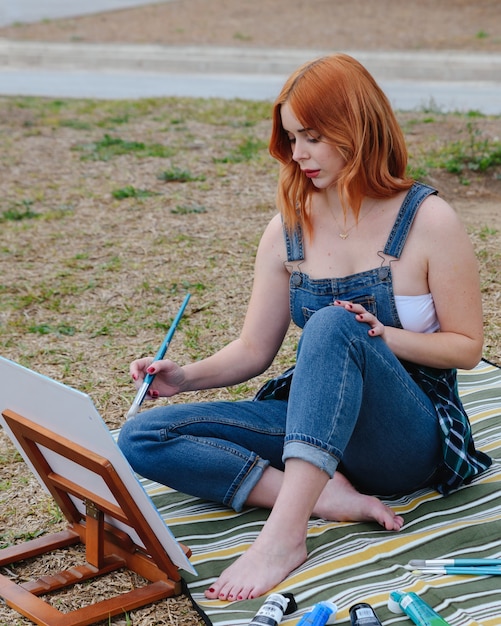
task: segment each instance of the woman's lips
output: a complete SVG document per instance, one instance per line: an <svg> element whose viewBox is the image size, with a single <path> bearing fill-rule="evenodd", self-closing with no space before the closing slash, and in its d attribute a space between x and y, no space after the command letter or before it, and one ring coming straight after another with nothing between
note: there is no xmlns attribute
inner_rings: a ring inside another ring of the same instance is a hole
<svg viewBox="0 0 501 626"><path fill-rule="evenodd" d="M319 175L320 171L321 170L304 170L304 174L309 178L315 178Z"/></svg>

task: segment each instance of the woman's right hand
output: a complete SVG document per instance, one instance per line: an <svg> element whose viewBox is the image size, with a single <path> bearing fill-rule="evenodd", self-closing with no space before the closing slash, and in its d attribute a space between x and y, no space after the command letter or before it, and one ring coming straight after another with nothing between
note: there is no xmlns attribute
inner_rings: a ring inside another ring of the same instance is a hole
<svg viewBox="0 0 501 626"><path fill-rule="evenodd" d="M132 361L130 367L130 374L137 389L139 389L147 373L155 376L147 393L153 399L160 397L170 397L182 391L182 386L185 379L184 373L182 368L174 362L168 359L156 361L151 357L146 357Z"/></svg>

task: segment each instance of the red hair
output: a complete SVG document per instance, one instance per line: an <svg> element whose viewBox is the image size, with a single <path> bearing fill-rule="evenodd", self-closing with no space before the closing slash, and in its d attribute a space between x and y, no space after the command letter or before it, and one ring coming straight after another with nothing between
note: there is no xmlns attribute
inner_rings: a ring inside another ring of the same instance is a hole
<svg viewBox="0 0 501 626"><path fill-rule="evenodd" d="M337 189L344 211L351 209L357 219L364 196L381 199L391 197L400 191L409 189L413 182L406 174L407 154L405 139L388 99L369 72L356 59L344 54L337 54L308 62L290 75L273 106L272 131L269 147L270 154L281 163L277 196L278 206L282 214L285 226L292 231L299 222L305 226L307 231L311 230L308 210L312 194L317 191L312 182L301 173L298 163L292 160L292 152L289 138L282 125L281 106L286 103L303 126L320 134L322 140L336 147L346 162L337 182Z"/></svg>

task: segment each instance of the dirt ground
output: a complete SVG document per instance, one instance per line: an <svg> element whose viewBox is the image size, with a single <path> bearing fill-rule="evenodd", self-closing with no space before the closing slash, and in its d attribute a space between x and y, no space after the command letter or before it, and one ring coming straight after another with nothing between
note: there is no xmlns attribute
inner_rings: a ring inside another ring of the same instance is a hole
<svg viewBox="0 0 501 626"><path fill-rule="evenodd" d="M173 0L148 6L71 19L46 20L39 24L27 25L18 24L9 28L0 29L0 37L59 41L153 43L168 45L206 45L296 48L314 48L338 50L421 50L425 49L494 52L501 52L501 5L498 0L420 0L416 3L398 0L317 0L313 3L306 0Z"/></svg>
<svg viewBox="0 0 501 626"><path fill-rule="evenodd" d="M0 294L16 306L0 306L0 342L3 356L15 359L22 351L24 364L91 394L109 427L119 426L132 397L126 368L130 359L152 350L152 341L161 331L151 320L176 298L184 277L195 291L194 305L170 350L173 358L203 356L238 332L248 294L255 243L274 209L275 177L265 156L246 162L223 161L247 139L265 145L270 125L260 117L255 124L248 123L252 110L214 123L215 115L226 116L223 102L209 115L203 104L159 102L102 104L0 99L0 134L4 145L0 168L1 187L0 216L8 210L27 219L2 222L3 238L0 254ZM57 41L133 42L175 45L267 46L342 50L409 49L443 49L501 53L501 5L498 0L421 0L416 4L395 0L176 0L140 8L0 29L0 37ZM499 166L490 173L468 172L468 184L455 174L433 169L427 178L458 211L471 234L479 258L491 360L501 364L500 290L501 210L501 174ZM0 547L38 533L57 530L64 522L0 431ZM500 118L473 117L467 124L458 115L443 116L430 112L399 114L413 157L459 140L496 142L501 138ZM174 164L193 173L193 182L162 183L155 174L167 167L163 159L126 154L96 161L90 158L105 135L177 148ZM201 623L184 595L110 620L112 626L193 626ZM27 626L31 623L0 604L0 626ZM47 560L38 572L32 563L15 570L17 576L29 578L46 572ZM112 191L145 191L145 198L116 199ZM131 582L119 576L102 584L122 589ZM71 594L60 600L61 606L71 606ZM152 259L150 251L161 243L161 251ZM236 398L227 389L222 397ZM39 217L28 220L30 210ZM228 262L235 270L228 275Z"/></svg>
<svg viewBox="0 0 501 626"><path fill-rule="evenodd" d="M31 24L17 23L9 27L0 28L0 37L22 40L73 42L158 44L163 45L211 45L236 47L268 47L314 49L339 51L360 50L449 50L480 53L501 53L501 3L497 0L421 0L417 3L394 0L318 0L313 4L305 0L170 0L140 7L106 12L88 16L56 20L46 20ZM464 191L459 199L463 212L474 221L500 224L501 218L497 197L498 181L485 181L496 198L494 202L470 203L467 198L473 194Z"/></svg>

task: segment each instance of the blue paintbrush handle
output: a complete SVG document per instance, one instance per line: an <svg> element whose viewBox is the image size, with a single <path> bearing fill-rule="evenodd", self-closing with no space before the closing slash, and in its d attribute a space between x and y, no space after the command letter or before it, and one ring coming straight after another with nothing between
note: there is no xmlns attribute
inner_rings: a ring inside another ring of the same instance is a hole
<svg viewBox="0 0 501 626"><path fill-rule="evenodd" d="M154 358L154 361L158 361L163 359L166 353L175 331L187 305L191 296L190 294L187 294L176 316L163 341ZM156 375L147 373L144 379L144 383L149 386Z"/></svg>
<svg viewBox="0 0 501 626"><path fill-rule="evenodd" d="M182 316L187 305L191 295L187 294L179 310L160 347L155 356L154 361L162 360L166 353L171 340ZM137 393L131 406L127 414L127 419L133 418L137 413L155 376L156 375L147 373L140 388Z"/></svg>
<svg viewBox="0 0 501 626"><path fill-rule="evenodd" d="M481 567L488 566L501 566L501 559L484 559L465 558L461 559L455 559L453 565L457 567L469 566Z"/></svg>
<svg viewBox="0 0 501 626"><path fill-rule="evenodd" d="M501 567L497 566L487 566L484 565L480 566L462 566L464 567L458 566L446 567L444 568L447 574L482 575L501 575Z"/></svg>

